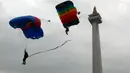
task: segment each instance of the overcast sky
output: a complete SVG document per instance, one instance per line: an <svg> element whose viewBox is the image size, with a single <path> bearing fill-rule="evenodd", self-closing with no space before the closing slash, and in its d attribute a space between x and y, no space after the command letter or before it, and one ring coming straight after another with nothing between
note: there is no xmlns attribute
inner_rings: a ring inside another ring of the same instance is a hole
<svg viewBox="0 0 130 73"><path fill-rule="evenodd" d="M71 27L70 26L70 30L69 35L66 35L64 31L65 30L62 25L60 21L57 13L55 7L58 4L66 0L0 0L0 73L92 73L92 29L91 25L88 20L88 14L91 14L94 6L96 6L98 11L102 17L103 23L99 25L102 54L103 69L103 73L130 73L130 49L130 38L129 40L130 34L129 35L130 30L130 0L73 0L74 4L78 11L81 11L81 16L79 25ZM14 17L21 16L24 15L31 15L36 16L42 19L49 19L53 22L49 23L45 22L47 21L42 21L42 27L45 34L46 35L42 38L37 40L26 40L21 30L19 29L13 29L9 24L9 20ZM53 48L62 43L66 40L68 40L70 39L72 40L62 47L54 51L34 56L27 60L27 65L23 66L22 63L23 53L25 45L26 43L27 45L29 54Z"/></svg>

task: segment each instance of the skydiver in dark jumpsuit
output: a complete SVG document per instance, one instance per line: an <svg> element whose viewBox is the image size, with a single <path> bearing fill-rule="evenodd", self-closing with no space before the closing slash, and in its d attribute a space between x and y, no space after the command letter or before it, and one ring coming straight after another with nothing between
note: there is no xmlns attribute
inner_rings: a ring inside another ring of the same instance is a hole
<svg viewBox="0 0 130 73"><path fill-rule="evenodd" d="M65 31L68 36L69 29L70 28L65 26L66 31L65 29ZM79 16L81 12L80 11L76 13L78 14Z"/></svg>
<svg viewBox="0 0 130 73"><path fill-rule="evenodd" d="M26 59L28 58L28 54L25 48L24 53L23 63L21 64L25 65L26 63Z"/></svg>
<svg viewBox="0 0 130 73"><path fill-rule="evenodd" d="M68 36L68 34L69 28L67 26L65 31Z"/></svg>

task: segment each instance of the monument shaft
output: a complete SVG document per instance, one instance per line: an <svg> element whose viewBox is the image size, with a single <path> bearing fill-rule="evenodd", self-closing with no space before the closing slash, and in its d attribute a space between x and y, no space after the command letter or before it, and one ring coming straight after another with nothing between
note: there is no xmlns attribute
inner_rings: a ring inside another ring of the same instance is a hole
<svg viewBox="0 0 130 73"><path fill-rule="evenodd" d="M93 22L92 25L92 46L93 50L92 48L93 55L92 53L93 61L93 73L102 73L102 66L101 55L100 42L99 30L98 25L96 22Z"/></svg>

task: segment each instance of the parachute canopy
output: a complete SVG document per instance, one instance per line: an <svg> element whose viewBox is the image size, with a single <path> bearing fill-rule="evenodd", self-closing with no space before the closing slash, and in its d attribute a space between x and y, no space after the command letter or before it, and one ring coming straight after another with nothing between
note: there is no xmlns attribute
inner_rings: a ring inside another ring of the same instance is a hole
<svg viewBox="0 0 130 73"><path fill-rule="evenodd" d="M62 3L61 3L57 5L56 4L56 9L60 18L61 21L64 27L65 29L66 27L66 32L70 31L69 30L68 26L69 27L73 25L77 25L79 22L79 20L77 16L77 10L74 6L73 2L71 1L66 1ZM67 34L68 34L68 33L67 32Z"/></svg>
<svg viewBox="0 0 130 73"><path fill-rule="evenodd" d="M44 35L43 31L41 27L41 23L40 19L34 16L29 15L27 16L23 16L17 17L9 21L10 26L11 26L15 29L16 28L20 28L23 32L26 38L37 39L38 39L44 36Z"/></svg>

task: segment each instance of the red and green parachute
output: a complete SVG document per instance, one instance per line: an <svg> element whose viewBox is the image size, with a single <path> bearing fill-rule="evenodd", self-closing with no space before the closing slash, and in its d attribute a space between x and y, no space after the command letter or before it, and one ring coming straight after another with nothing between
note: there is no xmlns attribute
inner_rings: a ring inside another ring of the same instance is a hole
<svg viewBox="0 0 130 73"><path fill-rule="evenodd" d="M68 34L69 28L69 27L73 25L77 25L79 22L79 20L77 16L77 10L74 6L73 2L71 1L66 1L61 3L57 5L56 4L56 9L60 18L61 21L64 27L65 29L66 27L66 34Z"/></svg>

